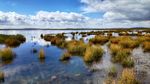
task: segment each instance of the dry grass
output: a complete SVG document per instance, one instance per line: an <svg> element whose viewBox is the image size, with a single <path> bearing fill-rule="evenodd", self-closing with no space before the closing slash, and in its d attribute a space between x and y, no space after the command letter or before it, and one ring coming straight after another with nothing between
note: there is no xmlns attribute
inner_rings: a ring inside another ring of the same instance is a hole
<svg viewBox="0 0 150 84"><path fill-rule="evenodd" d="M39 58L41 59L45 59L45 56L44 49L40 49L39 54Z"/></svg>
<svg viewBox="0 0 150 84"><path fill-rule="evenodd" d="M87 46L88 45L83 42L84 41L71 40L73 41L69 41L67 44L67 49L70 54L74 55L78 55L83 56L85 52Z"/></svg>
<svg viewBox="0 0 150 84"><path fill-rule="evenodd" d="M97 35L95 37L89 40L89 42L92 42L94 44L101 44L102 45L109 41L109 38L107 36L103 36Z"/></svg>
<svg viewBox="0 0 150 84"><path fill-rule="evenodd" d="M129 67L127 68L134 67L134 60L130 57L127 58L122 61L122 66L125 67Z"/></svg>
<svg viewBox="0 0 150 84"><path fill-rule="evenodd" d="M136 81L136 77L133 69L124 69L122 73L120 78L119 79L117 84L139 84L137 80Z"/></svg>
<svg viewBox="0 0 150 84"><path fill-rule="evenodd" d="M103 49L99 46L90 46L88 47L87 47L84 57L84 61L88 63L91 63L95 61L95 62L100 60L102 57L103 53Z"/></svg>
<svg viewBox="0 0 150 84"><path fill-rule="evenodd" d="M13 59L14 58L14 54L11 48L8 47L8 48L1 49L0 52L0 56L3 62L4 61L8 61Z"/></svg>
<svg viewBox="0 0 150 84"><path fill-rule="evenodd" d="M143 42L143 46L142 46L144 50L144 52L150 52L150 40L149 42L147 41L148 42Z"/></svg>
<svg viewBox="0 0 150 84"><path fill-rule="evenodd" d="M110 48L112 55L116 55L118 51L122 49L120 45L114 44L110 44Z"/></svg>
<svg viewBox="0 0 150 84"><path fill-rule="evenodd" d="M66 61L70 59L71 58L71 54L68 52L66 52L61 56L60 61Z"/></svg>

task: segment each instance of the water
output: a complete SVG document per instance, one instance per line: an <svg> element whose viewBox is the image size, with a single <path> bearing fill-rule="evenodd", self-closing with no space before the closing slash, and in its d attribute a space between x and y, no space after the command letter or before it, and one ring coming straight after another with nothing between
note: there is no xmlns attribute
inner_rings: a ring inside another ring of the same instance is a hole
<svg viewBox="0 0 150 84"><path fill-rule="evenodd" d="M59 48L55 46L45 46L50 43L48 42L46 42L42 39L40 37L41 34L51 34L64 33L73 32L70 30L65 30L61 31L57 30L2 30L4 31L0 31L1 34L21 34L25 36L27 40L26 41L26 42L22 44L18 47L17 48L13 48L13 50L16 54L16 57L10 62L6 64L1 62L0 64L0 68L5 74L5 80L4 84L38 84L36 83L45 84L49 83L52 84L84 84L95 83L92 81L95 81L95 73L91 71L90 67L86 65L85 64L82 59L82 58L78 56L74 56L67 62L63 62L59 61L59 59L64 52L65 50ZM38 53L34 53L32 52L33 48L37 49L38 51L42 48L43 48L47 59L43 60L38 59ZM73 30L75 32L84 31L86 30ZM92 37L94 36L90 36L85 38L85 41L87 41L87 39ZM103 77L101 73L99 77L100 78L104 78L104 75ZM1 45L0 48L6 47L5 46L5 45ZM79 37L76 37L76 39L79 39ZM98 84L100 82L98 82L94 84Z"/></svg>

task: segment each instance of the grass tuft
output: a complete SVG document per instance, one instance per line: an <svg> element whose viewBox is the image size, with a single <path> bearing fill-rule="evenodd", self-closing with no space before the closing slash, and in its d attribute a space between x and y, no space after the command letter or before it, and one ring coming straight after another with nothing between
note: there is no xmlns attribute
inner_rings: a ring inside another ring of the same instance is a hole
<svg viewBox="0 0 150 84"><path fill-rule="evenodd" d="M122 73L120 78L119 79L117 84L139 84L139 83L136 79L136 77L133 69L124 69Z"/></svg>
<svg viewBox="0 0 150 84"><path fill-rule="evenodd" d="M101 44L102 45L109 41L109 38L107 36L103 36L97 35L95 37L90 39L89 42L90 42L94 44Z"/></svg>
<svg viewBox="0 0 150 84"><path fill-rule="evenodd" d="M8 47L8 48L1 49L0 52L0 57L2 60L3 61L8 61L13 60L15 54L13 53L12 49Z"/></svg>
<svg viewBox="0 0 150 84"><path fill-rule="evenodd" d="M66 61L70 59L71 58L71 54L68 52L66 52L61 56L60 61Z"/></svg>
<svg viewBox="0 0 150 84"><path fill-rule="evenodd" d="M40 49L39 54L39 58L41 59L45 59L45 56L44 49Z"/></svg>
<svg viewBox="0 0 150 84"><path fill-rule="evenodd" d="M95 61L95 62L100 60L102 57L103 53L103 49L99 46L90 46L88 47L87 47L84 57L84 61L87 63L91 63Z"/></svg>

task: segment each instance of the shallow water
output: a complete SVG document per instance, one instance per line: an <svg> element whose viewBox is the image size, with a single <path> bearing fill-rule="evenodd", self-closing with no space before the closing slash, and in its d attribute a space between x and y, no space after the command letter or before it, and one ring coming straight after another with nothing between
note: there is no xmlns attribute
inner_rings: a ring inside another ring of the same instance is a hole
<svg viewBox="0 0 150 84"><path fill-rule="evenodd" d="M49 83L52 84L88 84L92 83L97 84L101 82L95 82L95 79L99 79L102 83L102 80L99 78L104 78L104 75L102 75L106 72L97 71L99 72L93 72L91 71L91 67L87 66L83 61L81 57L77 56L73 56L68 62L63 62L59 61L60 56L62 55L65 50L64 50L52 45L48 46L47 45L51 43L47 42L40 38L41 33L42 34L59 33L66 32L64 33L73 32L71 31L46 30L37 30L33 31L25 30L26 31L18 30L8 30L10 31L3 30L5 31L0 31L1 34L22 34L27 38L26 42L22 44L18 47L17 48L13 48L13 50L16 54L16 57L10 62L6 64L1 62L0 64L0 68L5 74L5 79L4 84L38 84L36 83L45 84ZM46 55L46 59L44 60L42 60L38 59L38 53L34 53L32 52L33 48L37 49L38 51L42 48L43 48ZM94 36L89 36L83 39L85 39L85 42L87 42L87 39L91 38ZM80 36L76 36L75 39L79 39L82 37ZM5 45L1 45L0 48L6 47L5 46ZM99 76L97 77L96 78L96 73L99 73ZM70 38L72 38L71 35ZM101 67L101 62L100 65Z"/></svg>
<svg viewBox="0 0 150 84"><path fill-rule="evenodd" d="M4 84L102 84L106 78L108 73L108 71L111 66L115 66L117 69L118 75L120 75L122 70L122 66L118 64L115 64L111 62L111 56L107 43L101 47L103 48L105 53L104 54L101 61L92 65L93 66L88 66L85 64L80 56L74 56L67 62L63 62L59 61L59 59L64 52L65 50L59 48L55 46L50 45L50 42L47 42L42 39L41 39L40 35L43 34L52 34L63 33L92 31L90 30L2 30L1 29L0 34L22 34L27 38L26 42L22 44L18 47L17 48L13 48L13 50L16 54L16 56L12 61L8 63L4 63L0 62L0 70L2 70L5 74L5 79ZM135 60L136 58L135 65L135 70L136 68L138 74L140 74L138 77L140 80L141 73L140 71L144 71L144 74L146 71L146 76L144 76L142 80L144 84L149 84L150 76L150 72L149 74L150 68L150 57L150 53L143 53L141 48L138 48L133 50L133 56ZM42 60L38 59L38 52L37 53L33 53L33 48L37 49L39 51L42 47L43 48L46 56L46 60ZM94 35L91 35L84 38L84 41L87 43L90 38L94 37ZM72 39L72 35L70 34L65 34L69 37L65 40L70 40ZM74 38L79 40L82 36L77 34ZM0 45L0 48L4 48L6 46L4 45ZM97 70L95 72L91 71L93 70ZM118 34L114 34L115 37Z"/></svg>

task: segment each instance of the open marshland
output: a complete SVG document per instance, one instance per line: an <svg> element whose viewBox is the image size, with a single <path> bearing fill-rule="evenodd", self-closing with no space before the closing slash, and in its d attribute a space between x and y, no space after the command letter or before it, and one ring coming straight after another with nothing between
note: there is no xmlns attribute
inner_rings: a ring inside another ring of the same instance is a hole
<svg viewBox="0 0 150 84"><path fill-rule="evenodd" d="M0 83L5 84L150 84L150 29L139 29L127 30L129 29L123 30L124 29L120 30L0 30Z"/></svg>

